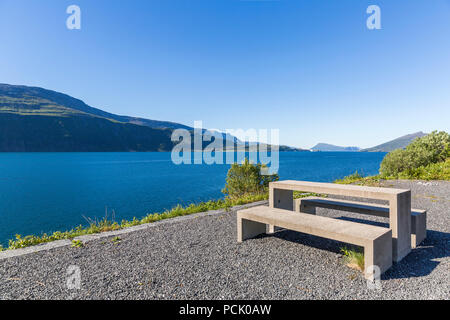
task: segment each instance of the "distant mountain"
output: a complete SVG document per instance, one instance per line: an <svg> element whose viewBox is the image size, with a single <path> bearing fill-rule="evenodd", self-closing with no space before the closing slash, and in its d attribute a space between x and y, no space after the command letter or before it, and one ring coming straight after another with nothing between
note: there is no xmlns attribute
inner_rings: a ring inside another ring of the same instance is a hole
<svg viewBox="0 0 450 320"><path fill-rule="evenodd" d="M415 133L406 135L385 143L376 146L371 148L363 149L360 151L367 152L388 152L401 148L406 148L414 139L422 137L426 135L428 135L427 134L420 131Z"/></svg>
<svg viewBox="0 0 450 320"><path fill-rule="evenodd" d="M335 146L335 145L324 143L319 143L310 149L313 151L358 151L361 149L358 147L351 146L349 147Z"/></svg>
<svg viewBox="0 0 450 320"><path fill-rule="evenodd" d="M279 151L286 152L309 152L310 150L299 148L284 145L280 145L279 147Z"/></svg>
<svg viewBox="0 0 450 320"><path fill-rule="evenodd" d="M237 145L235 150L243 152L245 151L249 151L251 147L255 148L255 144L258 148L261 146L266 146L266 149L270 151L272 147L273 146L269 144L257 143L253 142L251 143L245 142L247 143L241 143ZM283 145L279 145L278 147L278 151L283 152L309 152L309 150L305 149L299 148Z"/></svg>
<svg viewBox="0 0 450 320"><path fill-rule="evenodd" d="M174 129L185 129L193 132L193 128L182 124L166 121L160 121L112 114L90 106L80 100L65 94L37 87L19 86L4 84L0 84L0 152L26 152L95 151L171 151L175 143L170 140ZM222 140L232 141L237 148L246 146L238 138L221 132ZM293 148L281 146L279 150L301 150ZM211 142L204 142L203 147L209 144Z"/></svg>

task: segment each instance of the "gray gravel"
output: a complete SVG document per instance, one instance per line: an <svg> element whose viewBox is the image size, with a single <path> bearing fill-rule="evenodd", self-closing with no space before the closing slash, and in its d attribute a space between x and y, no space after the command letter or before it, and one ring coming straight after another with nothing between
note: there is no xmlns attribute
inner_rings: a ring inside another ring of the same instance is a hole
<svg viewBox="0 0 450 320"><path fill-rule="evenodd" d="M277 232L274 236L263 236L236 244L236 212L220 213L155 225L151 228L121 235L119 243L113 243L110 238L89 241L83 248L62 247L28 255L0 260L0 299L450 299L450 228L449 224L450 182L389 181L388 185L411 189L413 194L413 208L428 209L428 237L424 243L382 276L382 290L371 290L360 273L344 265L339 250L342 243L285 230ZM318 214L349 219L370 219L373 224L386 224L387 220L349 213L319 209ZM67 268L72 265L79 266L81 273L81 289L67 289Z"/></svg>

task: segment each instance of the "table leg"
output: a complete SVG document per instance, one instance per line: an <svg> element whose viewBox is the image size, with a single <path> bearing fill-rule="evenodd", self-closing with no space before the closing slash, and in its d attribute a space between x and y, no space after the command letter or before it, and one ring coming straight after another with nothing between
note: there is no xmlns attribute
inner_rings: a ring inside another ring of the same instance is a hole
<svg viewBox="0 0 450 320"><path fill-rule="evenodd" d="M390 228L392 232L393 250L392 254L394 262L400 262L411 250L411 191L407 191L396 195L391 199L389 216L390 220Z"/></svg>
<svg viewBox="0 0 450 320"><path fill-rule="evenodd" d="M272 208L278 208L292 211L294 210L293 203L293 190L276 189L270 186L269 191L269 206ZM274 233L276 227L272 225L268 225L268 228L267 233L269 234Z"/></svg>

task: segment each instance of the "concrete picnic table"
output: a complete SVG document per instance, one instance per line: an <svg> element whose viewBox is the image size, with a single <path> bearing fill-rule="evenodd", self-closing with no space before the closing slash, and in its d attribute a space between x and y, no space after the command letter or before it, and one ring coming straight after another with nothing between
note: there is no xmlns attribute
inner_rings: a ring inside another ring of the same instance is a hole
<svg viewBox="0 0 450 320"><path fill-rule="evenodd" d="M269 206L272 208L277 208L294 211L293 196L293 191L309 192L314 193L371 199L384 200L389 202L389 227L392 231L392 243L393 249L392 253L393 261L397 262L403 259L411 250L411 191L404 189L387 188L337 184L290 180L271 182L269 185ZM274 226L269 226L269 233L274 232Z"/></svg>

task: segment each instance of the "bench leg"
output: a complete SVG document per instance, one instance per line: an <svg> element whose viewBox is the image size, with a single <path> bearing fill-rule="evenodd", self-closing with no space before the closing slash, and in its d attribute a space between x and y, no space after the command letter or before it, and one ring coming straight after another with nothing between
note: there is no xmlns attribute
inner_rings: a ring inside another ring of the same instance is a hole
<svg viewBox="0 0 450 320"><path fill-rule="evenodd" d="M383 274L386 271L392 266L392 231L391 231L376 239L372 242L364 247L365 269L365 278L373 281L378 276L376 267L380 268L379 269L379 275Z"/></svg>
<svg viewBox="0 0 450 320"><path fill-rule="evenodd" d="M426 212L424 212L418 215L412 215L411 220L411 246L412 248L416 248L426 237L426 216L427 216Z"/></svg>
<svg viewBox="0 0 450 320"><path fill-rule="evenodd" d="M239 218L238 216L237 225L237 242L241 242L247 239L252 238L260 234L262 234L266 233L266 224L261 223L245 219Z"/></svg>
<svg viewBox="0 0 450 320"><path fill-rule="evenodd" d="M316 206L309 204L308 203L308 202L300 198L301 199L295 199L294 202L294 211L297 212L309 214L316 215Z"/></svg>
<svg viewBox="0 0 450 320"><path fill-rule="evenodd" d="M267 225L266 234L273 234L275 231L275 226L273 225Z"/></svg>

